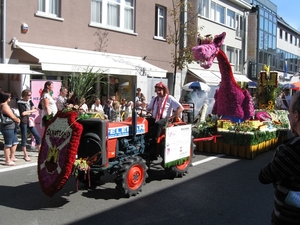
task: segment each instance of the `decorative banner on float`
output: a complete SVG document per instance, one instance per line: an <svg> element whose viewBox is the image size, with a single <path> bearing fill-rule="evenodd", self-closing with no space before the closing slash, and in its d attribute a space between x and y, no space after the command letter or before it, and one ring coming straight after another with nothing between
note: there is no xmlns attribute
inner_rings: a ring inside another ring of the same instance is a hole
<svg viewBox="0 0 300 225"><path fill-rule="evenodd" d="M83 129L82 125L76 122L77 116L77 112L73 111L65 113L59 111L54 118L51 119L47 124L45 130L45 135L43 136L41 148L38 158L38 176L40 185L42 190L47 196L52 197L56 192L62 188L68 179L71 174L76 157L77 151L80 141L81 134Z"/></svg>
<svg viewBox="0 0 300 225"><path fill-rule="evenodd" d="M165 164L185 158L190 156L191 146L191 125L184 125L180 126L175 126L166 128L166 132L165 151Z"/></svg>

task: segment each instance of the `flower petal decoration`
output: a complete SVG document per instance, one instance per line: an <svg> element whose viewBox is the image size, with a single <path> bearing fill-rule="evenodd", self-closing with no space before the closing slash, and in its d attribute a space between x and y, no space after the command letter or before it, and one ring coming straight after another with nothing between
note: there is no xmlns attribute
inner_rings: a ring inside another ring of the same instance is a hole
<svg viewBox="0 0 300 225"><path fill-rule="evenodd" d="M73 165L76 159L76 156L83 128L81 124L76 121L78 115L76 111L62 112L60 111L46 125L44 135L42 139L41 149L39 153L38 160L38 176L40 185L42 190L47 196L51 197L64 186L69 177L72 173Z"/></svg>

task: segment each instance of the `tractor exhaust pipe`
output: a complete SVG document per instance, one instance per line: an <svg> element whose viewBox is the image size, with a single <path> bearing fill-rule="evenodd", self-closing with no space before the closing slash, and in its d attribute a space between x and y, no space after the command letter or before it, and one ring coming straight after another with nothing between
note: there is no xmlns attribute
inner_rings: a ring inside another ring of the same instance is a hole
<svg viewBox="0 0 300 225"><path fill-rule="evenodd" d="M136 85L133 85L133 94L134 106L132 112L132 132L134 140L136 136L137 124L137 118L136 103L136 99L135 101L136 95Z"/></svg>

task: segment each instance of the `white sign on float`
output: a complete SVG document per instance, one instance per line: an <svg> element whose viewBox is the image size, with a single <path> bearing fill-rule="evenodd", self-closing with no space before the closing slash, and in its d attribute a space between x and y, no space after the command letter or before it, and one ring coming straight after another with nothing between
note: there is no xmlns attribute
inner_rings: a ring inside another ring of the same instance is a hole
<svg viewBox="0 0 300 225"><path fill-rule="evenodd" d="M169 162L170 162L190 156L191 144L191 125L189 124L190 125L176 126L166 128L166 132L165 151L165 164Z"/></svg>

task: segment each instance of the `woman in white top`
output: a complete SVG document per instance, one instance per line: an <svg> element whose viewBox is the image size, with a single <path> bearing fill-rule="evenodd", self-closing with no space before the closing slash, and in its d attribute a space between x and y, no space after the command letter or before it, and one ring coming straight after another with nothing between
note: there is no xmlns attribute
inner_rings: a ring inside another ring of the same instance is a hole
<svg viewBox="0 0 300 225"><path fill-rule="evenodd" d="M54 116L57 112L58 111L57 106L55 101L52 97L52 93L54 88L54 85L52 81L46 81L44 85L44 89L43 89L41 98L42 104L41 124L42 127L46 126L45 125L45 120L44 116L48 116L50 115Z"/></svg>
<svg viewBox="0 0 300 225"><path fill-rule="evenodd" d="M81 99L81 103L80 110L81 110L86 113L87 111L88 113L88 107L86 103L86 99L83 97Z"/></svg>

